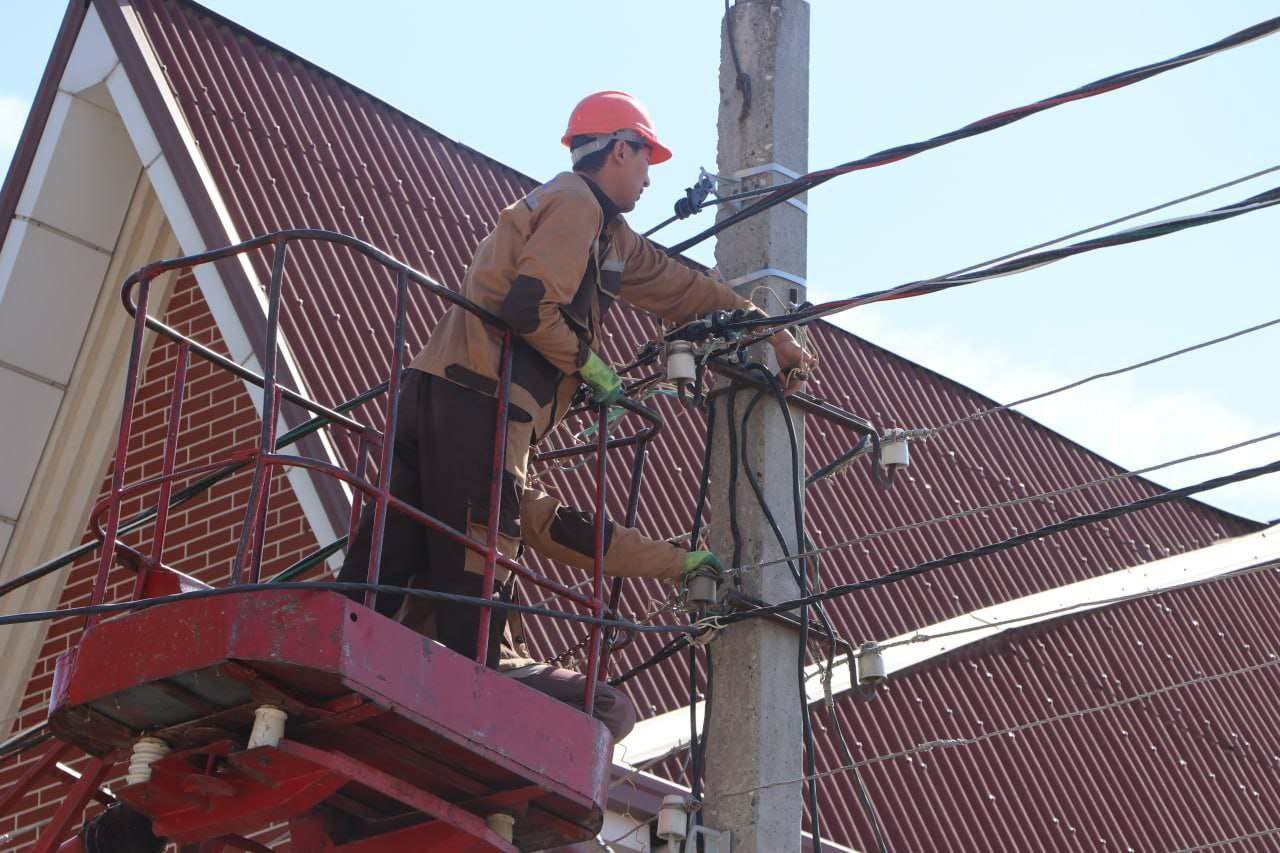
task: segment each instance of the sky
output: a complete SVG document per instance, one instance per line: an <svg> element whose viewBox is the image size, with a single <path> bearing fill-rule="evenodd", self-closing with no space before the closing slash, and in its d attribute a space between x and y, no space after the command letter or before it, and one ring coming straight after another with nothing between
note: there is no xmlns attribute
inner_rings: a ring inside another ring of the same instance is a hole
<svg viewBox="0 0 1280 853"><path fill-rule="evenodd" d="M839 178L809 193L809 298L816 302L940 274L1278 164L1280 123L1272 85L1280 63L1279 35L1108 94L1037 115L1014 125L892 165ZM468 3L323 0L211 0L205 5L365 89L434 128L536 178L549 178L568 166L559 138L573 104L588 91L622 88L646 102L674 158L651 171L652 185L629 220L641 230L662 220L702 166L715 169L720 0L651 0L643 4L472 0ZM1276 14L1274 4L1257 0L1080 0L1034 3L1006 0L877 4L816 0L811 5L809 169L826 166L953 129L984 116L1209 43ZM1003 403L1279 316L1280 210L1272 209L1141 244L1095 252L1035 271L914 299L857 309L836 319L841 326ZM1280 360L1280 326L1027 406L1025 413L1122 466L1138 468L1280 430L1276 367ZM62 3L0 0L0 168L5 170L56 33ZM1155 474L1156 482L1175 487L1280 458L1280 439ZM1280 474L1201 495L1214 505L1258 520L1280 519ZM1143 220L1207 210L1280 185L1278 172ZM710 212L662 232L669 243L710 224ZM711 263L710 242L690 254Z"/></svg>

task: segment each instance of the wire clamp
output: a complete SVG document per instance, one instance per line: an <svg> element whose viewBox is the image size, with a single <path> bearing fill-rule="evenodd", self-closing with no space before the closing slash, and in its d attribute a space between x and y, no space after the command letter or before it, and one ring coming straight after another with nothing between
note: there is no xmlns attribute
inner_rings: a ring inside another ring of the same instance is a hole
<svg viewBox="0 0 1280 853"><path fill-rule="evenodd" d="M705 647L711 643L725 626L721 616L704 616L693 623L693 627L703 629L698 633L689 635L689 640L691 644Z"/></svg>

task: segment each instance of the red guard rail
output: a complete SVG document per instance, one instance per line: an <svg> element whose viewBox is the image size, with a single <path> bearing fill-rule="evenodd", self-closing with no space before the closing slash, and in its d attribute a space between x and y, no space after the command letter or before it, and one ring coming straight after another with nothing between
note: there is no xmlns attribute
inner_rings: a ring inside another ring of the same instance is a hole
<svg viewBox="0 0 1280 853"><path fill-rule="evenodd" d="M298 229L271 233L220 249L149 264L125 279L120 298L134 319L122 415L109 493L93 508L93 525L102 543L91 603L103 603L111 565L116 561L138 572L132 595L135 601L144 593L148 571L163 567L172 483L236 462L252 463L252 479L241 534L231 572L232 583L260 583L272 468L299 466L342 481L374 503L374 520L367 583L378 584L387 512L390 508L484 556L483 598L492 598L498 565L543 588L586 607L598 618L616 607L621 585L615 580L608 603L605 599L603 553L607 506L607 450L635 445L627 523L634 524L647 442L661 430L662 419L650 409L624 398L619 405L647 422L632 435L610 438L604 406L597 409L598 426L595 442L542 453L542 459L595 453L595 508L594 571L591 595L586 595L507 558L497 548L499 512L490 512L484 541L478 541L393 496L389 489L396 422L410 283L472 313L502 333L502 341L491 471L490 507L498 507L505 452L514 335L502 320L451 290L369 244L349 236L324 230ZM277 380L282 287L289 245L302 242L322 242L346 248L395 273L394 332L388 355L384 430L379 430L280 385ZM272 251L267 298L267 333L261 376L146 314L150 285L157 276L268 249ZM175 466L179 425L189 362L192 353L264 390L259 444L213 462L179 468ZM160 475L130 484L124 482L145 329L149 329L179 345ZM276 431L283 399L355 435L360 447L353 471L324 460L276 452ZM152 489L159 492L150 553L144 554L119 540L123 499ZM588 680L584 701L590 714L597 680L603 674L613 637L594 625L588 639ZM478 631L477 662L487 660L490 608L482 607ZM364 470L371 451L378 452L378 481L370 482ZM354 499L347 536L354 537L362 501ZM373 607L377 592L366 592L365 606ZM86 618L86 628L92 627L100 617L95 614Z"/></svg>

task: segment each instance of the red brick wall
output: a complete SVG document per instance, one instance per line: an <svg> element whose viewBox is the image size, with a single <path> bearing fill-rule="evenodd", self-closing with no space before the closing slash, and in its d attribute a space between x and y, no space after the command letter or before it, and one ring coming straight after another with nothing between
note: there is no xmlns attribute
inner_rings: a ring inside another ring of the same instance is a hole
<svg viewBox="0 0 1280 853"><path fill-rule="evenodd" d="M178 468L223 458L230 450L256 446L261 422L241 381L198 358L191 359L179 435ZM213 585L226 582L235 555L249 487L247 472L229 478L188 503L174 509L169 521L164 563ZM158 340L149 355L134 409L136 416L128 454L126 484L159 474L178 348L166 340ZM316 540L281 470L274 477L269 515L269 530L263 558L263 574L279 571L316 547ZM44 721L56 657L70 648L81 634L82 617L52 621L25 691L15 732ZM28 849L37 835L31 828L51 817L67 785L47 779L0 819L0 851ZM226 347L192 275L178 279L166 310L166 322L187 336L226 355ZM71 566L58 607L88 604L98 561L95 555ZM8 787L45 749L36 747L0 763L0 791ZM130 595L134 574L117 566L110 576L109 601ZM124 501L125 518L150 506L156 497L153 491ZM124 540L145 551L152 545L149 526ZM68 764L79 769L85 757L81 756ZM105 495L111 471L100 493Z"/></svg>

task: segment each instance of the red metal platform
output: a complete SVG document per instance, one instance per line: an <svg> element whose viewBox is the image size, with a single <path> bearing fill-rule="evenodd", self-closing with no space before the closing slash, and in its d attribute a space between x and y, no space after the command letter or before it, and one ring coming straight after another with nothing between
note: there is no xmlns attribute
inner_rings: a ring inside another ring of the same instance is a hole
<svg viewBox="0 0 1280 853"><path fill-rule="evenodd" d="M152 766L152 779L115 792L154 820L156 831L184 844L249 833L281 820L292 820L292 849L403 850L515 849L485 828L484 817L497 811L515 815L515 846L536 850L592 838L602 822L613 743L605 727L593 718L509 679L335 593L263 588L248 593L180 602L97 623L57 663L49 720L55 734L97 756L124 757L142 733L163 739L175 751ZM271 704L289 713L284 738L278 747L244 749L257 706Z"/></svg>

